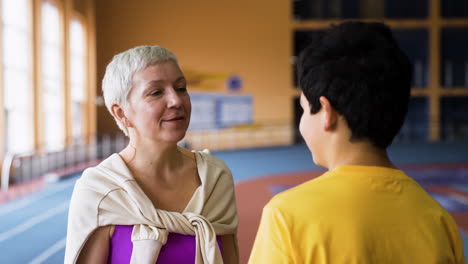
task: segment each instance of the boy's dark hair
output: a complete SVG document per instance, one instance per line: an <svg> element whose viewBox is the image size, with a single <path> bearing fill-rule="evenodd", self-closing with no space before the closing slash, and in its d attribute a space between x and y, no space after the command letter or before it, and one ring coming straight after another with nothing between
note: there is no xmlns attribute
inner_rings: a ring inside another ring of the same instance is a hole
<svg viewBox="0 0 468 264"><path fill-rule="evenodd" d="M310 104L311 114L317 113L320 109L319 97L324 96L329 100L333 108L345 118L352 133L351 140L369 139L375 146L384 149L390 145L403 124L407 113L411 87L412 67L408 58L398 46L389 27L381 23L346 22L341 24L332 26L327 30L316 34L311 43L300 55L298 66L299 82L304 95Z"/></svg>

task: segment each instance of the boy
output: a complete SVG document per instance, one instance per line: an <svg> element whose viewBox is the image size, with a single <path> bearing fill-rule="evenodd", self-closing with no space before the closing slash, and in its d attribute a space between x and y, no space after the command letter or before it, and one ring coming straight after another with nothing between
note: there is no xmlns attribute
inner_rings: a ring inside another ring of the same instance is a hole
<svg viewBox="0 0 468 264"><path fill-rule="evenodd" d="M462 242L453 218L413 180L396 168L388 158L386 150L403 124L408 107L412 72L409 60L396 43L389 28L381 23L344 22L320 33L302 53L299 60L299 78L302 91L300 102L304 111L300 123L300 131L317 165L328 168L328 172L317 178L275 196L264 208L260 225L249 263L387 263L396 264L465 263Z"/></svg>

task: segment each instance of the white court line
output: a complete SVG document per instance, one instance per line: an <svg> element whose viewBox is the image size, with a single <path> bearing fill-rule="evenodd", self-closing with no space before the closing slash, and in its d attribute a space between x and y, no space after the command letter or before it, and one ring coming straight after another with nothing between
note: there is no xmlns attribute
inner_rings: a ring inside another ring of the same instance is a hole
<svg viewBox="0 0 468 264"><path fill-rule="evenodd" d="M15 201L8 203L4 206L0 206L0 216L7 214L13 211L19 210L36 201L61 191L75 184L75 180L71 180L70 182L63 183L59 185L53 187L48 190L44 189L44 192L43 192L32 197L27 197L17 201Z"/></svg>
<svg viewBox="0 0 468 264"><path fill-rule="evenodd" d="M41 264L45 261L50 257L60 250L64 248L66 243L66 238L63 238L63 239L57 242L52 246L35 258L30 262L28 263L31 264Z"/></svg>
<svg viewBox="0 0 468 264"><path fill-rule="evenodd" d="M51 217L56 215L68 209L70 200L67 201L59 205L44 212L44 213L34 217L13 228L6 232L0 234L0 243L16 235L21 233L39 223L46 220Z"/></svg>
<svg viewBox="0 0 468 264"><path fill-rule="evenodd" d="M466 205L468 205L468 198L464 197L464 196L457 194L451 194L448 196L455 200Z"/></svg>

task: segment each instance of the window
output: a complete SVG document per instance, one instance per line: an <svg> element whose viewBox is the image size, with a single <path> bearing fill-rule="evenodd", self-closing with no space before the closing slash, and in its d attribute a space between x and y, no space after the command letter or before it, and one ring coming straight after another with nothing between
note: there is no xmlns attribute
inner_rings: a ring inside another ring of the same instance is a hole
<svg viewBox="0 0 468 264"><path fill-rule="evenodd" d="M43 124L45 144L44 145L46 151L62 150L64 143L64 120L63 93L62 86L63 82L62 51L61 31L60 16L58 8L49 2L43 2L42 9L42 83L43 90L42 93L43 118L44 122Z"/></svg>
<svg viewBox="0 0 468 264"><path fill-rule="evenodd" d="M71 94L70 98L71 108L71 118L70 116L72 130L72 134L75 140L79 140L83 133L83 116L82 112L85 95L85 78L86 80L85 71L85 38L83 24L77 19L73 19L70 24L70 84Z"/></svg>
<svg viewBox="0 0 468 264"><path fill-rule="evenodd" d="M458 28L448 27L442 29L441 36L441 58L442 62L441 69L441 87L448 89L457 87L461 88L468 89L468 51L466 48L468 44L468 28Z"/></svg>
<svg viewBox="0 0 468 264"><path fill-rule="evenodd" d="M31 55L32 47L30 46L32 42L30 23L30 8L28 0L2 0L2 22L3 30L2 34L3 46L2 54L3 72L3 82L5 117L5 129L6 151L13 153L21 153L28 152L33 150L32 93L32 66Z"/></svg>

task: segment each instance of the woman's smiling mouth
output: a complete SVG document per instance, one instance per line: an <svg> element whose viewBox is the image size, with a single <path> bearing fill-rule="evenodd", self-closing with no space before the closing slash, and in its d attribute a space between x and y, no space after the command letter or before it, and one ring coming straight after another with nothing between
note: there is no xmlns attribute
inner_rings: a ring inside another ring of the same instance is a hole
<svg viewBox="0 0 468 264"><path fill-rule="evenodd" d="M182 123L185 119L185 117L183 116L174 116L176 117L172 117L165 119L163 119L162 122L167 123L174 123L172 124Z"/></svg>

